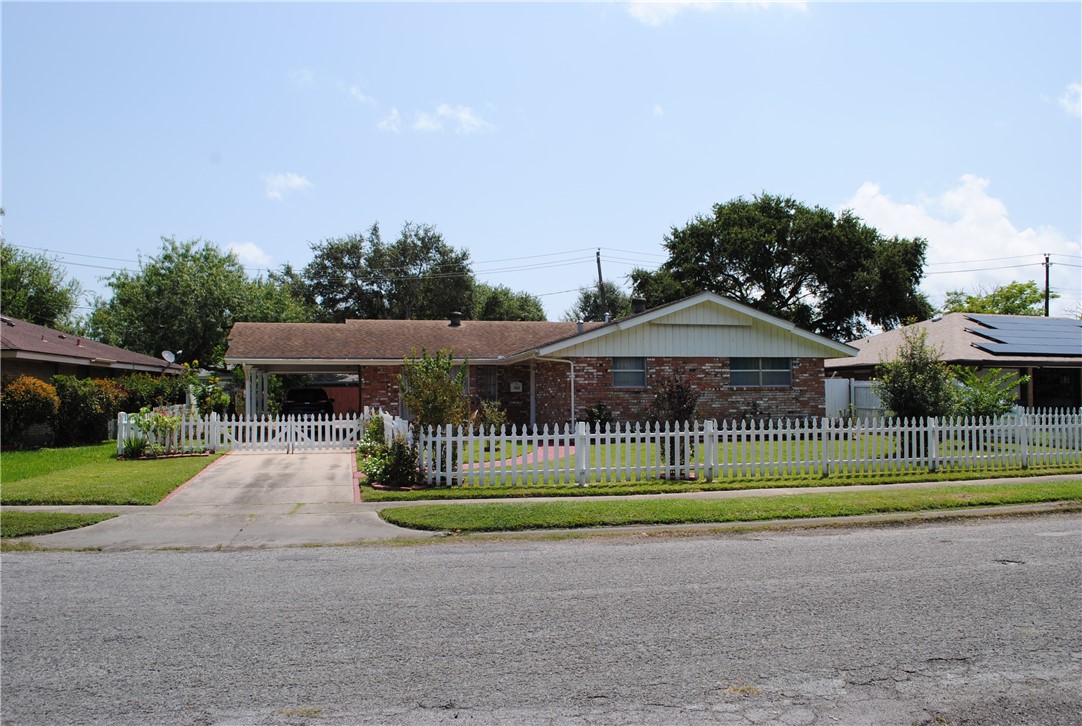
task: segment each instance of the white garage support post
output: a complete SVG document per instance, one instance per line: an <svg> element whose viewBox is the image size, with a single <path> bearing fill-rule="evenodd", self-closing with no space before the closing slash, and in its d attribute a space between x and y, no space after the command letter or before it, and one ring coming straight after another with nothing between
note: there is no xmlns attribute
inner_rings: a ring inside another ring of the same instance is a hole
<svg viewBox="0 0 1082 726"><path fill-rule="evenodd" d="M245 417L250 420L266 413L268 409L269 374L254 367L245 366Z"/></svg>

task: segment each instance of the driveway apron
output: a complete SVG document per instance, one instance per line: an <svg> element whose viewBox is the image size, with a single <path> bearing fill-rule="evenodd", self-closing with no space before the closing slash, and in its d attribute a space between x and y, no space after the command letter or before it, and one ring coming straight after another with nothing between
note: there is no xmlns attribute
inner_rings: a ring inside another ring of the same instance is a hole
<svg viewBox="0 0 1082 726"><path fill-rule="evenodd" d="M382 521L373 509L355 502L351 452L324 452L316 453L234 453L224 456L158 504L90 527L26 539L45 547L112 550L181 548L190 549L230 549L319 544L335 544L430 535L397 527Z"/></svg>

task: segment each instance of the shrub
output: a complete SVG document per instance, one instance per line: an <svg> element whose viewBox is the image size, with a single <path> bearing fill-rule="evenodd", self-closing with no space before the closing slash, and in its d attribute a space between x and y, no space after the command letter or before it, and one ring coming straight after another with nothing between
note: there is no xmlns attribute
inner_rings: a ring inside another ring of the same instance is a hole
<svg viewBox="0 0 1082 726"><path fill-rule="evenodd" d="M600 402L593 406L589 406L584 409L585 418L590 432L593 433L607 429L615 420L614 412L604 402Z"/></svg>
<svg viewBox="0 0 1082 726"><path fill-rule="evenodd" d="M72 376L56 375L53 380L60 402L56 429L58 443L64 445L97 443L107 438L110 415L109 401L106 393L92 379L82 379Z"/></svg>
<svg viewBox="0 0 1082 726"><path fill-rule="evenodd" d="M115 420L118 414L124 411L131 393L119 382L115 379L98 378L93 380L101 391L106 415L109 420Z"/></svg>
<svg viewBox="0 0 1082 726"><path fill-rule="evenodd" d="M144 455L148 444L146 437L140 434L133 434L126 437L123 442L122 455L127 459L137 459Z"/></svg>
<svg viewBox="0 0 1082 726"><path fill-rule="evenodd" d="M1009 413L1016 406L1018 386L1028 382L1030 377L991 368L982 375L972 369L966 368L955 368L954 374L962 386L956 393L956 403L955 414L961 416L992 418Z"/></svg>
<svg viewBox="0 0 1082 726"><path fill-rule="evenodd" d="M890 416L915 419L950 415L955 408L955 390L951 368L941 360L940 351L930 346L927 341L927 332L922 329L902 330L903 341L897 351L896 358L890 361L882 359L876 370L876 378L873 382L873 387Z"/></svg>
<svg viewBox="0 0 1082 726"><path fill-rule="evenodd" d="M647 411L649 420L660 423L664 422L681 423L688 422L695 418L700 393L687 378L675 374L659 378L651 388L653 397ZM694 454L694 441L680 438L670 442L663 438L659 442L659 454L662 460L670 464L685 465Z"/></svg>
<svg viewBox="0 0 1082 726"><path fill-rule="evenodd" d="M416 447L410 444L400 435L396 435L390 444L371 454L361 462L360 467L369 483L378 483L386 486L405 487L417 485L421 481L417 466L418 453Z"/></svg>
<svg viewBox="0 0 1082 726"><path fill-rule="evenodd" d="M0 392L0 436L5 446L19 444L23 435L28 427L35 424L45 424L53 428L59 409L60 401L55 387L41 380L24 375L20 375L6 384Z"/></svg>
<svg viewBox="0 0 1082 726"><path fill-rule="evenodd" d="M185 378L178 376L157 376L146 373L132 373L112 380L128 392L122 406L122 411L135 412L145 407L155 407L181 403L185 402L186 386Z"/></svg>
<svg viewBox="0 0 1082 726"><path fill-rule="evenodd" d="M175 443L174 438L175 433L179 430L182 419L180 415L172 414L164 408L152 410L148 407L143 407L133 419L133 424L147 441L145 453L149 456L159 455L170 452Z"/></svg>
<svg viewBox="0 0 1082 726"><path fill-rule="evenodd" d="M471 427L480 429L484 431L501 429L507 424L507 414L498 401L485 400L481 402L479 407L470 414L470 423Z"/></svg>
<svg viewBox="0 0 1082 726"><path fill-rule="evenodd" d="M451 351L440 351L432 357L422 350L421 356L406 359L399 380L402 400L412 415L414 425L423 429L428 427L448 424L461 425L465 423L468 415L468 403L465 395L468 364L455 368Z"/></svg>

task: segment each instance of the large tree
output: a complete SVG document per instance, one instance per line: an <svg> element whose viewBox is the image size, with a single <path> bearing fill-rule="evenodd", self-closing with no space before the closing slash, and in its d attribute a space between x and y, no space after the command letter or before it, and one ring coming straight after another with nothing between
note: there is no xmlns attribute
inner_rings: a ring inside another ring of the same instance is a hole
<svg viewBox="0 0 1082 726"><path fill-rule="evenodd" d="M631 297L614 283L609 280L602 283L605 294L605 304L602 305L600 292L596 286L585 286L580 289L574 305L564 313L563 320L570 321L603 322L607 313L611 318L618 318L630 315L632 310Z"/></svg>
<svg viewBox="0 0 1082 726"><path fill-rule="evenodd" d="M46 256L21 250L0 241L0 313L46 327L68 329L73 323L73 315L82 294L81 285L75 280L67 279L65 270L57 261Z"/></svg>
<svg viewBox="0 0 1082 726"><path fill-rule="evenodd" d="M308 308L291 294L289 288L272 279L249 279L234 253L223 253L216 245L198 240L179 242L172 238L163 238L161 251L148 259L140 259L138 272L116 272L105 281L112 291L111 299L97 299L89 324L91 333L104 342L155 356L166 350L183 353L178 360L214 365L222 362L227 344L226 336L236 321L301 322L312 319Z"/></svg>
<svg viewBox="0 0 1082 726"><path fill-rule="evenodd" d="M541 321L547 320L541 300L528 292L516 292L503 285L492 286L484 283L477 283L474 289L473 305L468 314L471 319L478 320Z"/></svg>
<svg viewBox="0 0 1082 726"><path fill-rule="evenodd" d="M378 225L373 225L367 234L353 234L346 237L330 239L310 246L315 256L303 271L308 299L318 305L326 319L339 322L349 318L388 319L440 319L454 311L469 313L475 283L467 251L452 248L434 227L406 222L394 243L383 242Z"/></svg>
<svg viewBox="0 0 1082 726"><path fill-rule="evenodd" d="M1040 316L1044 314L1044 293L1033 280L997 286L988 291L982 289L972 294L959 290L947 291L943 308L943 313L960 312L994 314ZM1055 293L1050 293L1050 299L1060 297Z"/></svg>
<svg viewBox="0 0 1082 726"><path fill-rule="evenodd" d="M851 340L868 332L868 323L889 330L907 321L924 319L932 315L932 308L917 286L923 277L926 243L923 239L886 238L848 211L836 215L823 207L809 207L793 199L764 194L749 200L739 198L714 206L712 215L695 217L683 227L673 227L664 241L670 257L656 272L637 268L631 275L635 293L654 306L705 290L715 292L760 310L790 320L802 328L839 340Z"/></svg>

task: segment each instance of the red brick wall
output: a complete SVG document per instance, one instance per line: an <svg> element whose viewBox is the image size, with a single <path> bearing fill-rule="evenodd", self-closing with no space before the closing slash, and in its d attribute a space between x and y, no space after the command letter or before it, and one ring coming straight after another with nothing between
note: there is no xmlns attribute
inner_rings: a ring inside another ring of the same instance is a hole
<svg viewBox="0 0 1082 726"><path fill-rule="evenodd" d="M612 409L617 420L642 420L652 397L650 390L662 377L675 374L686 376L701 393L698 418L737 419L747 416L770 418L823 416L824 394L822 358L794 359L793 384L792 388L732 388L729 383L729 359L699 358L646 358L647 388L617 388L612 386L611 358L575 358L576 398L576 417L582 421L587 407L603 402ZM537 375L537 423L561 423L568 420L569 402L566 364L539 363Z"/></svg>
<svg viewBox="0 0 1082 726"><path fill-rule="evenodd" d="M377 409L381 408L390 413L398 415L400 411L400 405L398 379L401 371L401 366L361 366L360 399L359 404L362 410L365 406Z"/></svg>
<svg viewBox="0 0 1082 726"><path fill-rule="evenodd" d="M824 415L823 360L818 358L795 359L792 388L732 388L729 384L729 359L656 357L646 359L647 388L616 388L612 386L611 358L574 358L576 419L583 421L587 407L603 402L613 410L617 420L642 420L652 397L649 388L666 375L686 375L700 391L699 418L738 419L748 416L762 418L818 417ZM566 423L570 420L569 366L565 363L538 360L535 365L536 419L538 424ZM507 412L509 423L528 424L530 415L530 364L500 367L498 374L499 399ZM382 408L396 414L399 410L398 378L401 366L364 366L361 370L360 406ZM471 392L479 391L478 372L471 366ZM521 393L511 393L512 382L521 383Z"/></svg>

